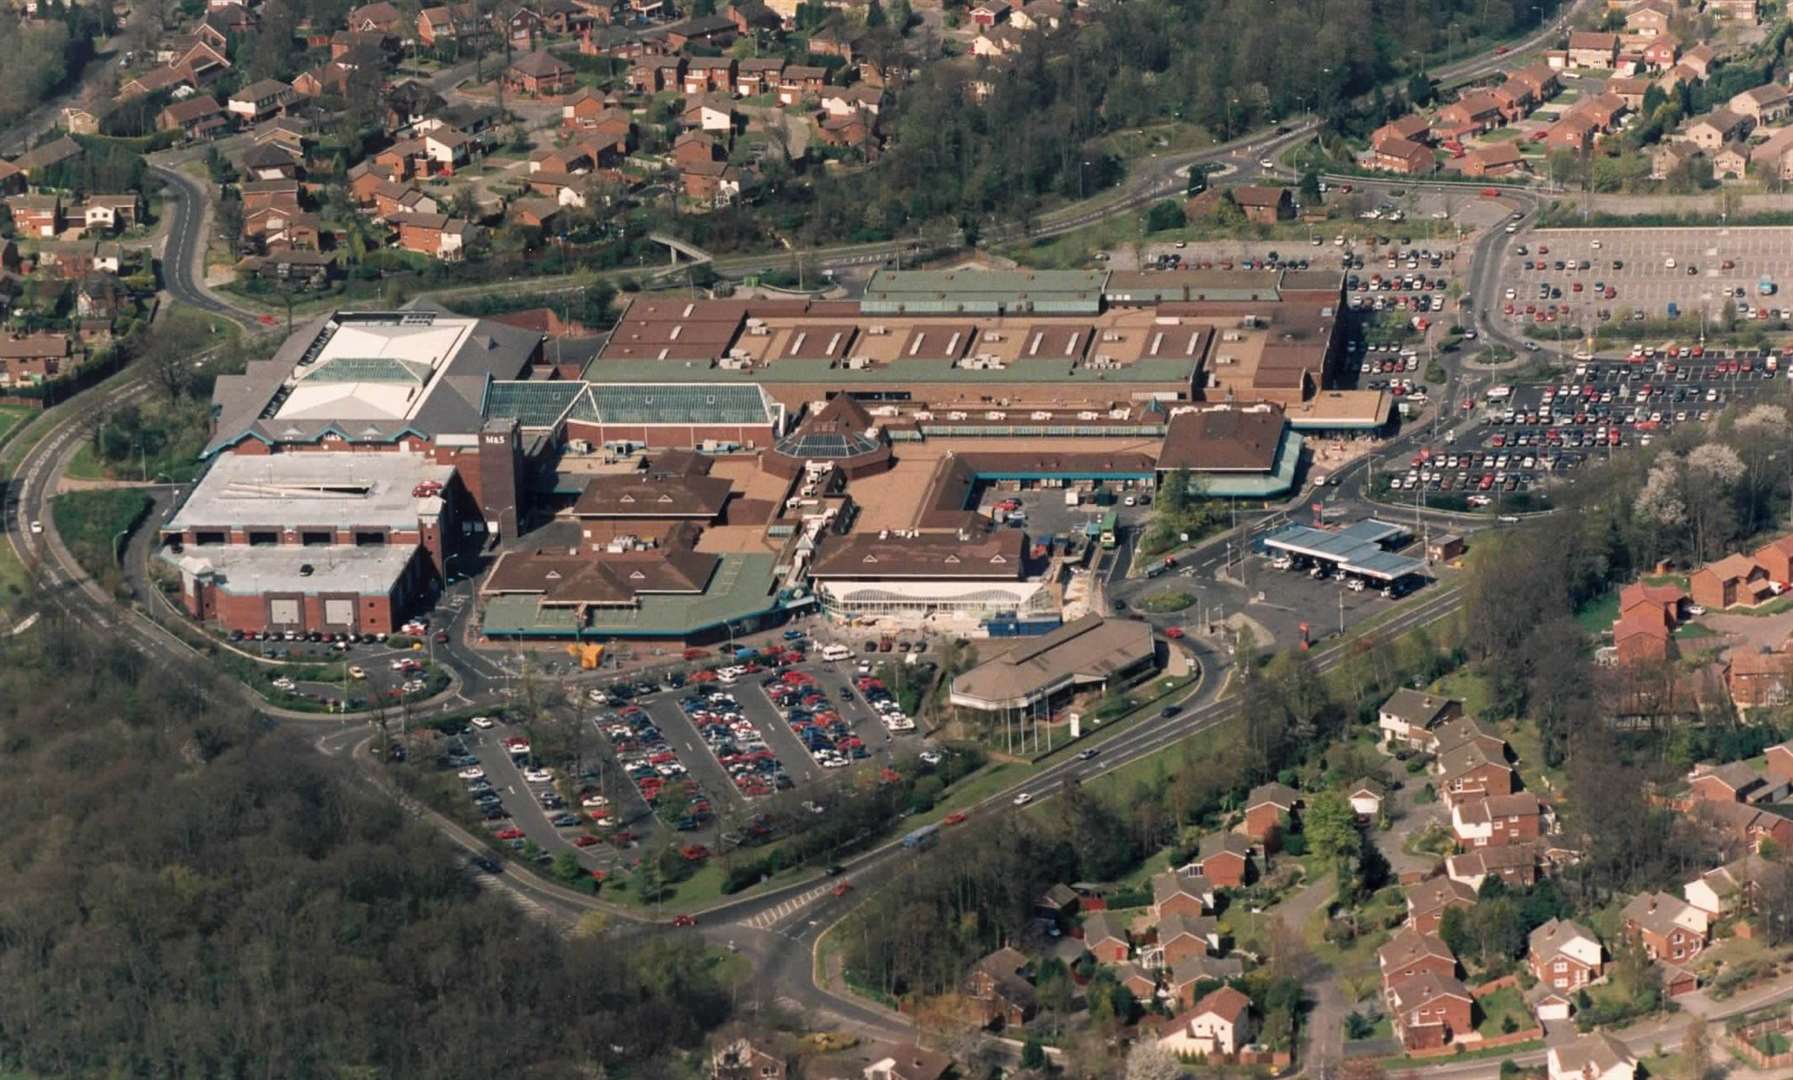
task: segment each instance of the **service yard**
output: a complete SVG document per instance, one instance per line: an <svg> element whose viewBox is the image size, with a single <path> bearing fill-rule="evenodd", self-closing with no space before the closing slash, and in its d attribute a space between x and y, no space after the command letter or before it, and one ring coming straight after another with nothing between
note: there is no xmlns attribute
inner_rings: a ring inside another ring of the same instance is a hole
<svg viewBox="0 0 1793 1080"><path fill-rule="evenodd" d="M1781 290L1793 277L1793 228L1638 228L1634 229L1538 229L1510 248L1501 268L1501 291L1495 309L1515 327L1528 325L1590 328L1617 320L1656 320L1704 317L1711 331L1716 331L1727 314L1768 331L1785 330L1792 312ZM1764 278L1771 284L1768 294L1759 288Z"/></svg>

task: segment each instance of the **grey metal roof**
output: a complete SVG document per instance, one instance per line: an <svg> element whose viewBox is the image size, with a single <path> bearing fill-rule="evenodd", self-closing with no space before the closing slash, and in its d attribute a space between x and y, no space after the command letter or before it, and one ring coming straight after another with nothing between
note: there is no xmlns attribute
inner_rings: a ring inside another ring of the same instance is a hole
<svg viewBox="0 0 1793 1080"><path fill-rule="evenodd" d="M717 384L691 385L672 383L618 384L594 383L589 390L594 419L600 422L623 423L770 423L772 418L766 397L757 384Z"/></svg>
<svg viewBox="0 0 1793 1080"><path fill-rule="evenodd" d="M1380 545L1394 538L1406 535L1407 529L1375 519L1366 519L1341 530L1333 531L1294 525L1265 538L1266 547L1336 564L1345 571L1380 580L1394 580L1423 570L1425 561L1385 551Z"/></svg>
<svg viewBox="0 0 1793 1080"><path fill-rule="evenodd" d="M551 381L504 381L492 382L485 403L486 418L515 419L525 428L547 428L556 424L587 388L583 382Z"/></svg>

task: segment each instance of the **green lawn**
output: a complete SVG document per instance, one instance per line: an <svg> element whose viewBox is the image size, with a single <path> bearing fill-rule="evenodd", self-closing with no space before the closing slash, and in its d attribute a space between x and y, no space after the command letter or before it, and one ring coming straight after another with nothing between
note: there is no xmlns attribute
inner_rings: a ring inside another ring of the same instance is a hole
<svg viewBox="0 0 1793 1080"><path fill-rule="evenodd" d="M1482 1016L1476 1030L1488 1039L1508 1033L1505 1021L1512 1020L1512 1031L1521 1031L1537 1026L1519 990L1509 986L1478 1000Z"/></svg>
<svg viewBox="0 0 1793 1080"><path fill-rule="evenodd" d="M1239 735L1239 723L1237 719L1202 730L1166 747L1156 754L1138 759L1090 781L1089 784L1107 795L1125 795L1140 783L1149 781L1161 771L1168 775L1175 772L1186 753L1199 753L1206 748L1216 746Z"/></svg>
<svg viewBox="0 0 1793 1080"><path fill-rule="evenodd" d="M51 507L56 527L64 543L86 571L98 580L105 580L116 569L117 547L128 533L139 524L151 501L143 492L129 489L111 489L68 493L54 497Z"/></svg>
<svg viewBox="0 0 1793 1080"><path fill-rule="evenodd" d="M4 440L16 427L25 422L31 417L38 415L39 410L28 408L22 406L0 405L0 441Z"/></svg>
<svg viewBox="0 0 1793 1080"><path fill-rule="evenodd" d="M1793 1046L1785 1035L1775 1032L1766 1032L1757 1038L1752 1045L1763 1054L1772 1057L1787 1053Z"/></svg>
<svg viewBox="0 0 1793 1080"><path fill-rule="evenodd" d="M1191 606L1195 601L1195 596L1185 591L1167 588L1148 594L1135 603L1140 609L1155 613L1165 613L1183 610Z"/></svg>
<svg viewBox="0 0 1793 1080"><path fill-rule="evenodd" d="M1463 700L1465 713L1471 717L1482 717L1489 711L1491 703L1491 690L1485 677L1466 668L1461 668L1432 683L1432 692Z"/></svg>
<svg viewBox="0 0 1793 1080"><path fill-rule="evenodd" d="M1613 589L1576 611L1575 618L1578 624L1590 635L1598 636L1610 630L1619 613L1619 590Z"/></svg>

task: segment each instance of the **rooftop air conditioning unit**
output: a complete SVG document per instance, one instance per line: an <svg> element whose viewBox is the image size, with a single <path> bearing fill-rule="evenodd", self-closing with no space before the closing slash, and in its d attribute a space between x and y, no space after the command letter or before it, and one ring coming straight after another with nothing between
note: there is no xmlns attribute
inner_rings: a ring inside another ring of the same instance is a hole
<svg viewBox="0 0 1793 1080"><path fill-rule="evenodd" d="M1216 364L1222 366L1235 364L1237 362L1235 357L1226 354L1222 354L1216 358Z"/></svg>
<svg viewBox="0 0 1793 1080"><path fill-rule="evenodd" d="M920 421L932 420L934 416L932 412L928 410L918 410L913 415L914 419Z"/></svg>
<svg viewBox="0 0 1793 1080"><path fill-rule="evenodd" d="M1237 342L1243 339L1243 335L1238 330L1228 330L1222 334L1222 340L1226 342Z"/></svg>
<svg viewBox="0 0 1793 1080"><path fill-rule="evenodd" d="M1030 414L1030 419L1040 421L1050 420L1052 416L1051 412L1041 411L1036 411Z"/></svg>
<svg viewBox="0 0 1793 1080"><path fill-rule="evenodd" d="M768 336L770 332L769 328L763 325L749 326L748 333L753 336Z"/></svg>
<svg viewBox="0 0 1793 1080"><path fill-rule="evenodd" d="M745 325L750 328L761 328L765 326L764 320L759 318L749 318L745 320Z"/></svg>
<svg viewBox="0 0 1793 1080"><path fill-rule="evenodd" d="M1109 411L1109 418L1119 420L1126 419L1131 415L1129 410L1125 408L1114 408Z"/></svg>
<svg viewBox="0 0 1793 1080"><path fill-rule="evenodd" d="M1121 340L1121 335L1115 331L1105 331L1101 336L1102 342L1117 342Z"/></svg>
<svg viewBox="0 0 1793 1080"><path fill-rule="evenodd" d="M982 340L987 343L999 342L1003 340L1001 334L993 331L983 333Z"/></svg>
<svg viewBox="0 0 1793 1080"><path fill-rule="evenodd" d="M959 421L966 419L967 414L961 411L954 411L949 413L947 418L950 420Z"/></svg>
<svg viewBox="0 0 1793 1080"><path fill-rule="evenodd" d="M592 443L588 440L582 439L571 440L571 444L578 453L584 454L588 454L592 453L593 449Z"/></svg>
<svg viewBox="0 0 1793 1080"><path fill-rule="evenodd" d="M1002 420L1006 419L1006 414L1000 411L992 410L985 413L985 419L990 420Z"/></svg>
<svg viewBox="0 0 1793 1080"><path fill-rule="evenodd" d="M888 327L882 324L875 324L867 327L867 333L876 336L888 335Z"/></svg>
<svg viewBox="0 0 1793 1080"><path fill-rule="evenodd" d="M1093 420L1098 419L1100 414L1093 411L1082 411L1077 414L1078 420Z"/></svg>

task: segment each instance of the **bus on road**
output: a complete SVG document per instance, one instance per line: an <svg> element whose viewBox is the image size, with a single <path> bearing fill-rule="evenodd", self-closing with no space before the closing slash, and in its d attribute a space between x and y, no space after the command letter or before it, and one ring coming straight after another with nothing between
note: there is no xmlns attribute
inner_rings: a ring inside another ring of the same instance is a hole
<svg viewBox="0 0 1793 1080"><path fill-rule="evenodd" d="M1101 546L1105 549L1113 549L1117 544L1118 520L1118 512L1111 510L1102 519L1101 523L1100 540Z"/></svg>

